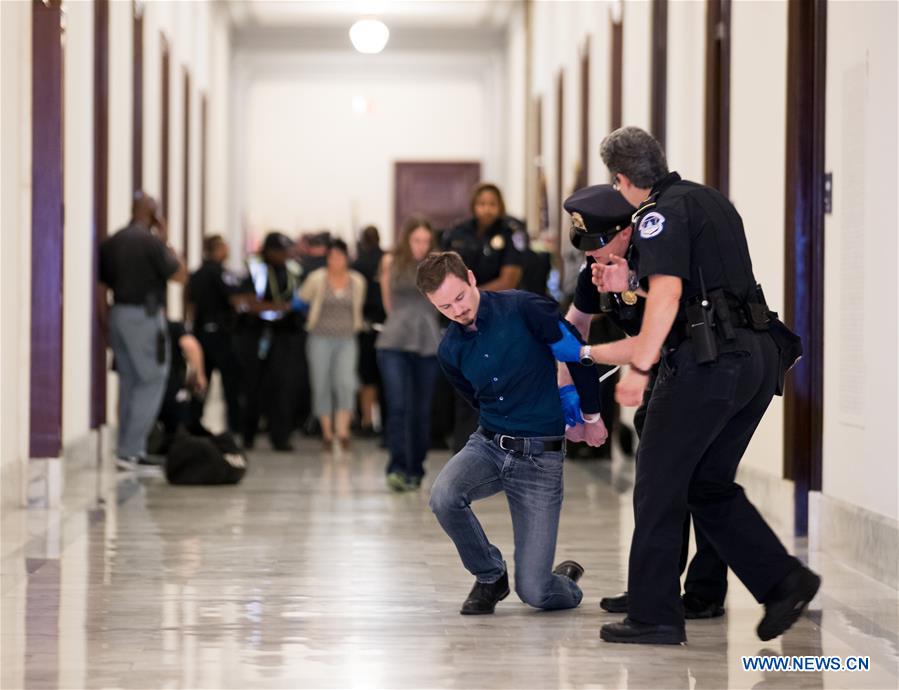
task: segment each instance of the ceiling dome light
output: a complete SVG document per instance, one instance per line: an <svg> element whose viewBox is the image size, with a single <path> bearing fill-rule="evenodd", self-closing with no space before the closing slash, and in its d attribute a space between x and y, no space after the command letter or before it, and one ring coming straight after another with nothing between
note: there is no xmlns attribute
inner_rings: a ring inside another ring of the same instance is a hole
<svg viewBox="0 0 899 690"><path fill-rule="evenodd" d="M356 22L349 30L349 35L354 47L358 52L366 54L376 54L381 52L387 44L389 37L389 31L387 26L381 21L372 19L364 19Z"/></svg>

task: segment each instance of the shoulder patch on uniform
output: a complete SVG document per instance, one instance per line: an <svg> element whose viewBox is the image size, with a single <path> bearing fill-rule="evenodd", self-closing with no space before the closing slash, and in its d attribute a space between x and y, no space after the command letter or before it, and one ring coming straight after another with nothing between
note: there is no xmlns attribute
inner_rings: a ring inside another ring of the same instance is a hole
<svg viewBox="0 0 899 690"><path fill-rule="evenodd" d="M639 227L640 238L647 239L657 236L663 231L666 218L661 213L653 211L645 215L641 221Z"/></svg>
<svg viewBox="0 0 899 690"><path fill-rule="evenodd" d="M512 240L514 247L520 252L524 252L527 248L527 236L525 232L521 230L517 230L512 236Z"/></svg>

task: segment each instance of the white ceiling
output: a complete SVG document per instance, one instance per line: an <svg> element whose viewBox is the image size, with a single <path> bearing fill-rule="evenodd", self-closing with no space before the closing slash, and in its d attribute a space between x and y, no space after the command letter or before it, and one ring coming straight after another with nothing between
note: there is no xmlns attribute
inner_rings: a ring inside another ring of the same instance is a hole
<svg viewBox="0 0 899 690"><path fill-rule="evenodd" d="M389 27L448 29L485 28L496 29L505 27L512 11L519 0L228 0L227 4L234 24L238 27L348 27L357 19L371 17L382 19Z"/></svg>

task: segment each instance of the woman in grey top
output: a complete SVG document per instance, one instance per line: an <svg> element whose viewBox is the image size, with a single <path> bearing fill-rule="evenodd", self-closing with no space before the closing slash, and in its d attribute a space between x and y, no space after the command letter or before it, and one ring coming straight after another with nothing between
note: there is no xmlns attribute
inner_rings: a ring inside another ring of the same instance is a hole
<svg viewBox="0 0 899 690"><path fill-rule="evenodd" d="M306 326L308 331L307 350L314 409L321 425L324 449L331 450L335 434L344 450L350 446L350 421L356 393L358 352L356 334L363 328L362 311L366 289L364 278L355 271L349 270L347 245L337 238L329 243L326 267L313 271L300 288L299 298L310 306Z"/></svg>
<svg viewBox="0 0 899 690"><path fill-rule="evenodd" d="M438 368L436 354L440 336L437 314L416 288L416 271L418 265L434 248L434 237L429 221L414 216L406 221L398 246L383 258L380 271L380 282L387 319L376 343L378 362L384 386L387 405L387 434L390 456L387 472L387 485L398 492L419 488L424 472L423 465L430 439L431 404Z"/></svg>

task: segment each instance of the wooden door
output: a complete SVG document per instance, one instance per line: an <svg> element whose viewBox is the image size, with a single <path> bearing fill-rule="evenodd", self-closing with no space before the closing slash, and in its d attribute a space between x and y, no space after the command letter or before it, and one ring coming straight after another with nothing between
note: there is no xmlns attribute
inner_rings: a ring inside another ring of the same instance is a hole
<svg viewBox="0 0 899 690"><path fill-rule="evenodd" d="M470 199L473 188L480 181L481 167L480 162L396 162L395 167L395 181L394 234L397 239L405 219L414 214L424 215L430 220L436 231L447 229L471 215Z"/></svg>

